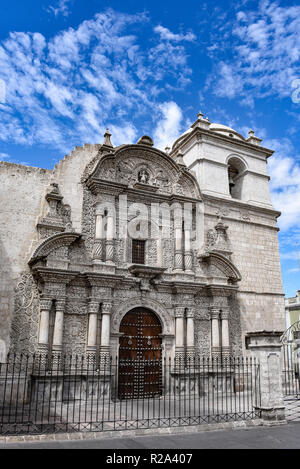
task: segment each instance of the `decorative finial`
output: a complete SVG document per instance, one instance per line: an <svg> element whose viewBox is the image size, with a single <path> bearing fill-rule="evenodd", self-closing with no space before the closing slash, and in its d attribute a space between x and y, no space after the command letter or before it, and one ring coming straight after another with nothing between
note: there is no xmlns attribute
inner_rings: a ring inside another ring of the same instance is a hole
<svg viewBox="0 0 300 469"><path fill-rule="evenodd" d="M103 145L110 147L114 147L113 146L111 142L111 139L110 138L112 134L110 133L109 129L106 129L106 131L104 135L104 140Z"/></svg>
<svg viewBox="0 0 300 469"><path fill-rule="evenodd" d="M178 165L185 166L186 166L183 159L184 154L180 151L179 151L176 157L176 161Z"/></svg>
<svg viewBox="0 0 300 469"><path fill-rule="evenodd" d="M200 110L198 114L198 119L201 120L203 119L204 115Z"/></svg>
<svg viewBox="0 0 300 469"><path fill-rule="evenodd" d="M170 152L170 147L168 146L166 147L165 148L165 153L169 154Z"/></svg>
<svg viewBox="0 0 300 469"><path fill-rule="evenodd" d="M257 145L260 146L262 141L262 139L261 139L256 136L255 135L254 131L251 129L248 133L249 136L246 141L251 144Z"/></svg>

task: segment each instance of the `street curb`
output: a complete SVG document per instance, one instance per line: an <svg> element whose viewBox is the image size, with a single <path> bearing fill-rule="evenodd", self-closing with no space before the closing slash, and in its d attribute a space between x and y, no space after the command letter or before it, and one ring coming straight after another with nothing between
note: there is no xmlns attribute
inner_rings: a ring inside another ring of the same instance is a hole
<svg viewBox="0 0 300 469"><path fill-rule="evenodd" d="M195 426L158 428L148 429L126 430L122 430L99 432L58 433L56 434L32 435L12 436L0 437L0 443L6 443L8 444L26 442L42 442L87 440L138 437L156 435L171 435L178 434L199 433L211 431L230 430L248 429L266 426L279 426L287 423L287 421L267 423L261 419L255 419L253 420L236 422L205 424Z"/></svg>

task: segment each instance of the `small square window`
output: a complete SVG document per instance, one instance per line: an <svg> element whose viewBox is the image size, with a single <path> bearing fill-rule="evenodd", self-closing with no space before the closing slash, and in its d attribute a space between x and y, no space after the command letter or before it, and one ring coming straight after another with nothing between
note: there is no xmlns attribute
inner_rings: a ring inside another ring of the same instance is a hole
<svg viewBox="0 0 300 469"><path fill-rule="evenodd" d="M145 264L145 241L141 240L132 240L132 263L135 264Z"/></svg>

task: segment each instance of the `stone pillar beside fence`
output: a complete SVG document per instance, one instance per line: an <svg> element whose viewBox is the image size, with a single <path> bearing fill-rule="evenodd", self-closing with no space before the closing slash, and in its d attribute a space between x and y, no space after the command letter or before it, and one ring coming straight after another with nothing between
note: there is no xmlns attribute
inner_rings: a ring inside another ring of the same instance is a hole
<svg viewBox="0 0 300 469"><path fill-rule="evenodd" d="M256 332L250 332L246 334L246 348L259 360L260 370L259 380L260 382L260 392L257 398L256 407L261 413L261 418L268 424L282 424L286 423L285 416L285 407L283 397L281 359L281 346L280 338L283 333L278 331L260 331Z"/></svg>

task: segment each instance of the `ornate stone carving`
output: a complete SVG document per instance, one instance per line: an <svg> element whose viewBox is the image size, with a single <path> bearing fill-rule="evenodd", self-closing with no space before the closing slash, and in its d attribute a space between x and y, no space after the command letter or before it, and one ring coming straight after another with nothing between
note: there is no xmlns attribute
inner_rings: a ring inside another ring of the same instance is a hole
<svg viewBox="0 0 300 469"><path fill-rule="evenodd" d="M39 296L37 287L30 272L24 272L20 278L15 289L15 309L11 329L11 350L16 353L27 352L33 353L36 352L37 346L37 339L39 323Z"/></svg>
<svg viewBox="0 0 300 469"><path fill-rule="evenodd" d="M144 298L141 302L140 298L135 297L126 301L120 306L115 305L111 323L112 325L112 333L118 333L119 331L121 321L124 315L131 310L137 307L149 308L158 315L162 323L163 329L163 334L171 334L173 331L173 327L174 321L171 316L167 309L163 307L160 303L152 299Z"/></svg>
<svg viewBox="0 0 300 469"><path fill-rule="evenodd" d="M182 318L184 317L185 309L184 307L175 307L174 310L174 314L175 318Z"/></svg>
<svg viewBox="0 0 300 469"><path fill-rule="evenodd" d="M106 180L131 186L137 181L145 184L149 184L157 187L159 192L166 194L170 194L185 195L189 197L196 197L200 196L197 184L191 174L184 170L182 171L170 157L152 148L146 149L130 146L119 149L113 156L107 156L100 159L93 176L101 180Z"/></svg>
<svg viewBox="0 0 300 469"><path fill-rule="evenodd" d="M39 231L40 236L43 240L47 235L50 236L56 234L60 232L69 231L73 231L71 219L71 209L69 205L64 205L62 202L63 198L60 193L57 183L52 183L50 189L46 195L46 199L49 205L49 209L45 217L41 218L38 223L37 227Z"/></svg>
<svg viewBox="0 0 300 469"><path fill-rule="evenodd" d="M110 302L103 302L102 305L102 313L105 314L106 314L110 315L112 312L112 303Z"/></svg>

